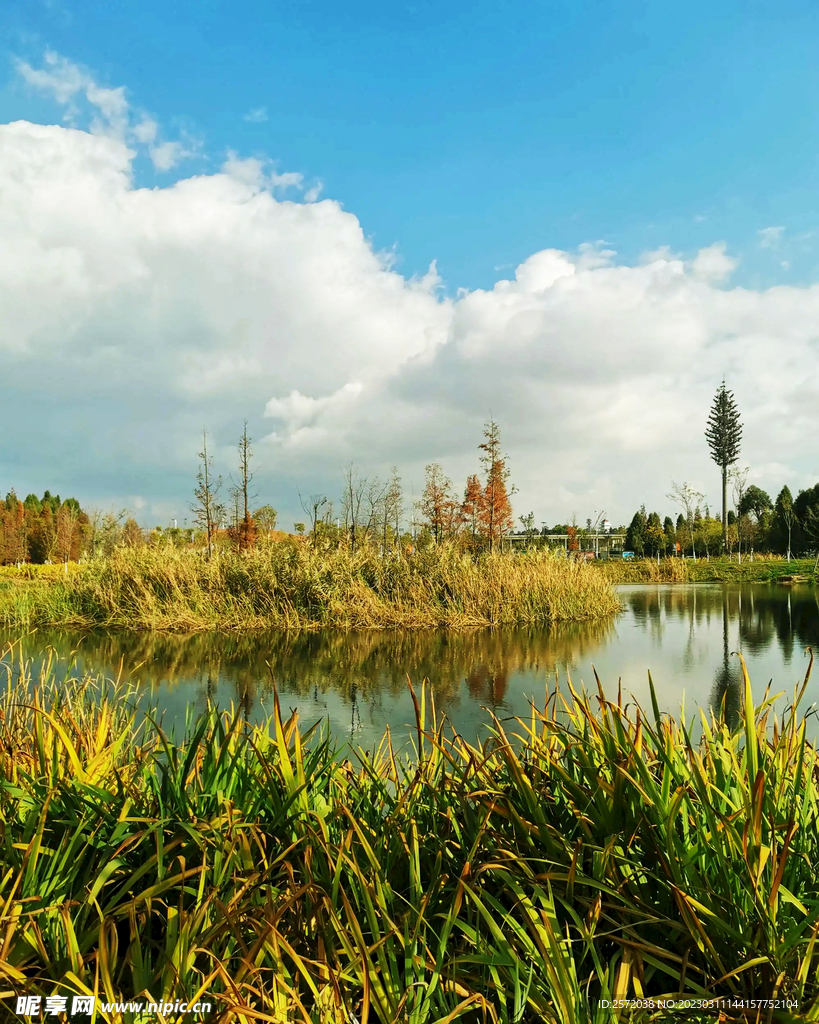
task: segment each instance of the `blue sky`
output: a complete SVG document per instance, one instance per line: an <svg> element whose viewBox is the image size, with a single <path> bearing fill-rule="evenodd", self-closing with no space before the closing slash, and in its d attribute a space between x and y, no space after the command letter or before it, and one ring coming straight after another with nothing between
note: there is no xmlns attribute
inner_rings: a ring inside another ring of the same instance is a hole
<svg viewBox="0 0 819 1024"><path fill-rule="evenodd" d="M54 107L11 79L11 57L39 60L46 46L93 70L101 83L126 86L129 98L171 128L185 129L202 142L201 155L157 180L214 166L229 148L244 156L263 154L323 185L325 193L354 211L377 248L395 249L404 275L423 272L435 258L447 289L485 287L546 245L571 251L583 242L604 239L626 260L665 245L685 255L719 238L742 258L736 280L756 286L815 279L819 260L811 233L817 228L816 176L819 10L814 3L693 2L679 7L645 2L453 3L191 2L86 2L13 0L6 8L3 38L10 70L0 106L0 118L53 119ZM778 251L759 247L759 230L784 225ZM150 168L140 167L142 182L152 183Z"/></svg>
<svg viewBox="0 0 819 1024"><path fill-rule="evenodd" d="M819 7L808 2L636 3L298 3L6 0L0 33L0 282L0 490L73 492L88 505L130 508L148 523L186 518L203 425L209 429L219 471L235 473L235 444L246 418L256 444L260 500L280 507L284 522L301 517L297 491L337 494L345 463L383 479L396 464L409 491L420 492L425 465L440 461L458 489L477 466L477 447L489 410L500 422L518 495L515 509L555 523L605 510L613 521L626 522L641 503L666 514L672 481L692 483L715 508L720 486L700 429L723 375L735 393L747 425L742 459L751 481L772 491L812 486L819 475L819 269L817 188Z"/></svg>

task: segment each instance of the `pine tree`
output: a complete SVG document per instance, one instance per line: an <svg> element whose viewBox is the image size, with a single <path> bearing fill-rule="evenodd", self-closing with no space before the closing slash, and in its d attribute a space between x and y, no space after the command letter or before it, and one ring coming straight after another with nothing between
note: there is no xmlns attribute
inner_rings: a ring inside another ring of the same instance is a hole
<svg viewBox="0 0 819 1024"><path fill-rule="evenodd" d="M721 467L722 481L722 509L723 551L727 551L727 489L728 467L736 462L739 456L742 433L742 425L739 418L739 413L731 391L727 391L724 379L716 394L708 420L705 434L711 453L712 460Z"/></svg>

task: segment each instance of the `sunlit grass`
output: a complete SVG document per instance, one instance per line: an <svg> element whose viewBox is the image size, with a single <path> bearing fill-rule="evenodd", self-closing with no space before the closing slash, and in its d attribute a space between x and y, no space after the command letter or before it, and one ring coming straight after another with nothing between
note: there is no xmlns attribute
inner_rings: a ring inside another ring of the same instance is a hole
<svg viewBox="0 0 819 1024"><path fill-rule="evenodd" d="M265 727L250 727L238 715L209 713L177 744L131 709L128 691L89 679L57 683L51 670L33 681L23 667L0 704L0 988L7 993L97 992L107 999L212 999L224 1021L395 1022L596 1022L633 1019L598 1006L599 999L675 996L758 998L762 993L799 1002L799 1017L775 1012L770 1020L818 1019L819 913L819 762L797 708L810 676L785 706L767 693L755 709L744 667L745 713L738 731L702 714L697 743L685 723L604 695L552 689L527 721L493 722L490 739L477 747L450 733L422 687L415 696L418 719L409 751L388 734L372 754L337 751L318 733L301 736L295 717L284 721L278 705ZM668 1020L667 1012L640 1011L633 1020ZM727 1009L725 1019L744 1019L738 1010Z"/></svg>
<svg viewBox="0 0 819 1024"><path fill-rule="evenodd" d="M789 562L779 557L755 554L753 562L745 555L741 563L734 559L700 558L696 560L677 558L656 559L650 558L632 561L615 559L594 563L597 571L614 584L653 582L677 583L712 582L773 582L794 577L798 580L819 582L815 575L815 559L793 559Z"/></svg>
<svg viewBox="0 0 819 1024"><path fill-rule="evenodd" d="M317 550L305 544L279 544L242 555L227 553L209 561L196 552L171 548L119 549L109 558L88 563L68 577L38 584L0 588L0 624L10 627L41 625L111 626L178 631L255 629L269 627L288 629L339 627L348 629L421 628L581 620L613 614L620 606L608 582L590 567L566 561L546 552L489 554L475 558L446 545L414 556L383 558L373 551Z"/></svg>

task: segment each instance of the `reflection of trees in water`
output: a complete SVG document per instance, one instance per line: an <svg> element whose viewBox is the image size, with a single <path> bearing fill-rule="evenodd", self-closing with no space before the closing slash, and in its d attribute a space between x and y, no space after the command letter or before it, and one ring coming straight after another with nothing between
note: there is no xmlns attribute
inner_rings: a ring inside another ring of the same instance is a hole
<svg viewBox="0 0 819 1024"><path fill-rule="evenodd" d="M741 710L741 690L739 680L739 666L732 668L729 649L729 618L728 601L723 603L722 618L723 652L722 664L716 673L710 699L710 706L717 719L722 718L732 731L739 725Z"/></svg>
<svg viewBox="0 0 819 1024"><path fill-rule="evenodd" d="M819 590L811 586L747 585L732 586L701 586L653 588L629 592L625 598L635 621L650 628L652 636L662 636L662 618L675 618L689 624L693 635L695 626L709 623L726 609L729 621L738 623L739 638L743 649L753 654L765 650L775 641L782 652L785 662L789 664L795 650L799 653L806 645L819 649Z"/></svg>
<svg viewBox="0 0 819 1024"><path fill-rule="evenodd" d="M782 653L785 663L789 664L794 654L809 646L819 650L819 590L810 586L747 585L647 588L629 592L625 597L635 621L650 629L652 636L661 637L666 619L675 619L689 626L689 648L693 641L699 625L711 623L718 614L722 618L723 652L722 663L716 672L711 694L711 708L718 714L723 704L726 722L732 726L738 724L741 708L740 666L730 655L729 633L734 626L734 648L737 635L741 649L750 654L760 653L775 643ZM692 651L687 648L683 658L693 660Z"/></svg>
<svg viewBox="0 0 819 1024"><path fill-rule="evenodd" d="M78 647L83 669L115 675L122 664L124 676L156 688L194 681L201 683L204 695L214 697L217 682L231 685L238 701L248 712L256 700L270 694L274 681L280 692L314 697L333 691L352 707L355 727L362 701L370 705L405 691L408 677L416 684L428 679L439 707L456 703L463 680L472 698L495 707L503 701L511 675L518 671L552 673L557 668L583 657L602 642L613 629L613 618L537 628L456 631L329 633L245 635L199 634L188 636L145 634L38 634L26 642L31 655L51 644L62 658Z"/></svg>

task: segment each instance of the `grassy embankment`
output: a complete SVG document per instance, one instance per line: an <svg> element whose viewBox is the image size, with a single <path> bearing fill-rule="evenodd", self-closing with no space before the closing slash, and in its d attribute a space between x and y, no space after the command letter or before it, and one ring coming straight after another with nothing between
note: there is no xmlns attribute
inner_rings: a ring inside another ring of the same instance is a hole
<svg viewBox="0 0 819 1024"><path fill-rule="evenodd" d="M277 544L244 555L222 554L209 562L197 552L173 549L119 549L110 558L85 564L66 574L50 571L45 579L28 569L0 576L0 625L13 628L52 625L92 626L183 631L276 628L419 628L581 620L612 614L620 606L607 580L589 566L567 562L543 551L522 555L503 553L473 558L447 546L409 557L383 559L370 552L351 553L344 550L315 550L306 545Z"/></svg>
<svg viewBox="0 0 819 1024"><path fill-rule="evenodd" d="M653 582L736 582L740 583L775 582L819 582L819 577L814 571L816 558L787 560L776 558L761 558L757 556L753 562L722 559L663 559L658 563L655 558L636 561L610 560L594 563L598 572L614 584Z"/></svg>
<svg viewBox="0 0 819 1024"><path fill-rule="evenodd" d="M793 1008L749 1013L727 1006L722 1020L819 1020L819 880L819 758L796 711L799 693L777 719L767 695L755 711L746 675L744 721L737 733L704 716L699 744L671 717L568 691L526 721L494 726L494 738L479 749L447 734L421 691L413 756L395 753L388 734L373 756L355 755L355 767L277 713L265 729L249 729L239 718L206 716L179 747L152 726L140 734L124 693L104 699L92 680L59 687L47 679L34 688L19 680L0 704L0 984L3 994L95 993L107 1000L212 1000L220 1022L300 1022L563 1024L716 1019L663 1009L619 1013L598 1005L599 999L674 997L790 1000Z"/></svg>

